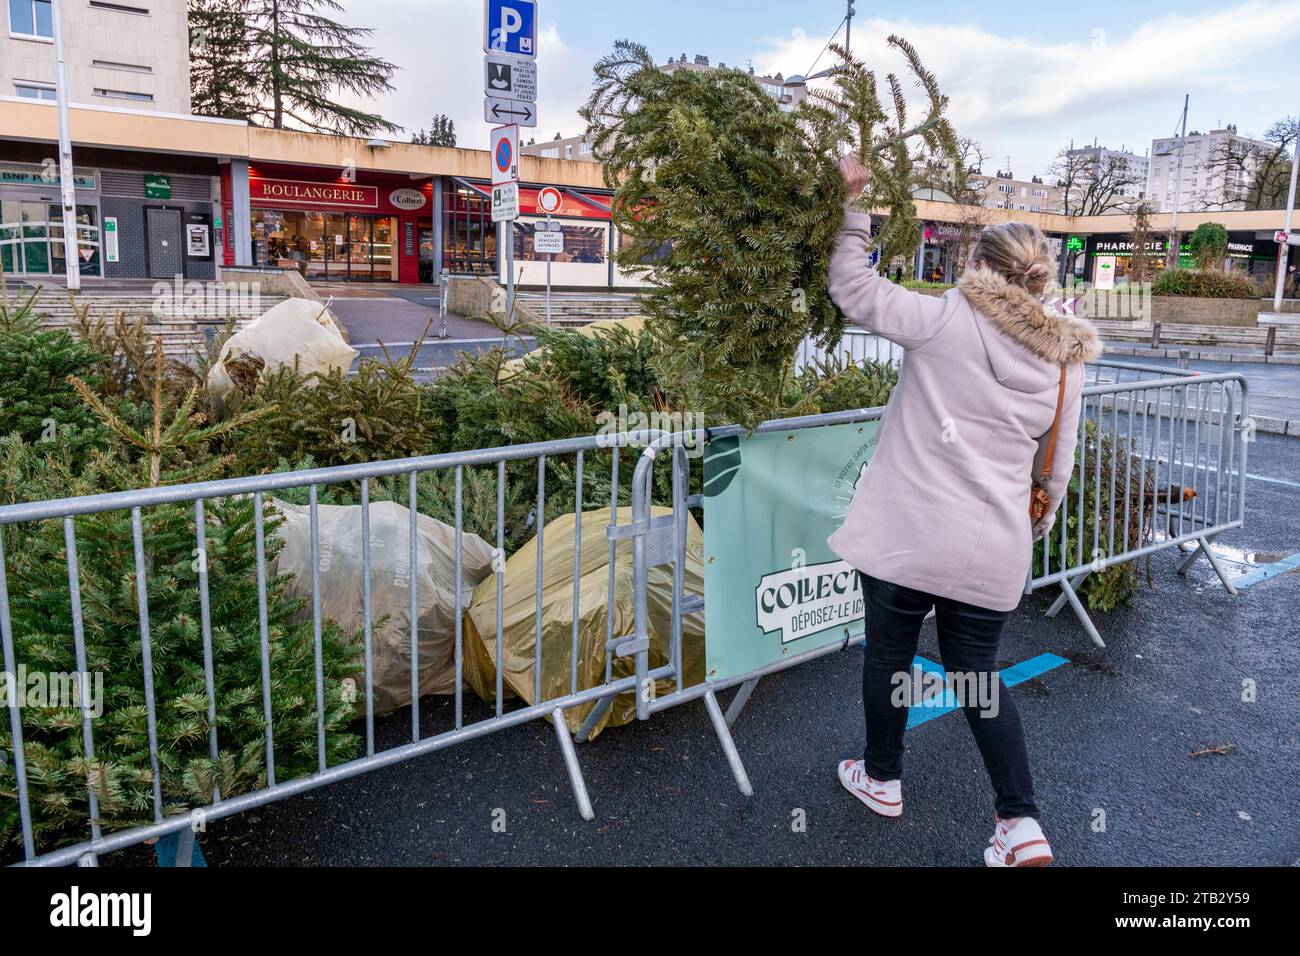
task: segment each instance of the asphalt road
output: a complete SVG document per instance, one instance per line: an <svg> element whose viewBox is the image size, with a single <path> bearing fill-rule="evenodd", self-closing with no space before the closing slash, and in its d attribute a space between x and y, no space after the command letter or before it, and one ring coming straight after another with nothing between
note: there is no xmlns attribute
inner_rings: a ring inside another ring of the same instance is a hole
<svg viewBox="0 0 1300 956"><path fill-rule="evenodd" d="M962 716L950 712L909 731L904 784L905 813L898 821L877 818L839 788L835 762L861 750L860 649L830 656L762 681L735 728L735 737L756 795L742 798L732 781L701 703L690 704L605 734L578 751L597 815L586 823L577 814L552 728L537 721L211 825L200 841L209 865L672 864L977 865L992 826L992 797L982 765ZM1073 618L1044 619L1051 593L1031 595L1008 624L1000 656L1010 665L1050 651L1070 662L1014 688L1027 733L1045 829L1062 865L1291 865L1300 859L1300 643L1297 639L1300 573L1285 574L1229 597L1203 560L1184 578L1175 573L1176 556L1164 551L1151 562L1152 582L1129 607L1096 618L1108 649L1094 650ZM1251 449L1247 529L1220 540L1245 551L1292 553L1300 549L1300 441L1262 435ZM451 699L430 698L421 706L425 735L451 726ZM409 710L379 721L379 745L403 743L409 733ZM488 716L488 710L467 693L466 722ZM148 850L139 849L104 862L149 862ZM933 631L927 627L920 654L936 659ZM1257 700L1242 702L1246 679L1256 682ZM1228 743L1227 755L1189 756ZM504 811L505 832L492 828Z"/></svg>

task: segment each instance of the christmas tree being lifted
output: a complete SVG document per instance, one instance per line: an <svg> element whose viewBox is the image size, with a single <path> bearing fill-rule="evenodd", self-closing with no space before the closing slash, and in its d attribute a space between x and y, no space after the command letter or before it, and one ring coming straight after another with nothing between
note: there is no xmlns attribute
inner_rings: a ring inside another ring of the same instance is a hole
<svg viewBox="0 0 1300 956"><path fill-rule="evenodd" d="M912 197L913 142L933 157L955 158L956 139L944 116L948 101L910 43L891 35L888 45L900 52L928 104L923 120L910 126L902 84L895 74L888 74L889 108L880 100L875 73L841 47L832 47L839 59L830 90L815 90L794 110L786 111L740 69L660 71L644 46L625 40L596 65L594 91L582 111L609 185L615 190L614 221L629 242L615 255L621 267L652 281L645 302L656 344L655 368L672 393L712 423L738 422L751 426L782 411L798 344L808 336L832 346L843 332L843 318L827 293L828 260L843 220L839 145L848 143L872 170L871 185L863 200L869 208L887 208L889 218L878 237L882 263L915 249L919 228Z"/></svg>

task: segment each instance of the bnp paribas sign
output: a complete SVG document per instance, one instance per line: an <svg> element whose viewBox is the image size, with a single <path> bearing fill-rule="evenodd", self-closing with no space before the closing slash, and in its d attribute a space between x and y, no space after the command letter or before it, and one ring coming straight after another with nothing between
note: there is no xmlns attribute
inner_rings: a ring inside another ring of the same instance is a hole
<svg viewBox="0 0 1300 956"><path fill-rule="evenodd" d="M744 674L787 657L862 633L863 603L860 581L855 569L832 553L825 541L843 522L855 489L876 445L877 422L868 421L711 440L704 453L705 619L707 678L716 681Z"/></svg>
<svg viewBox="0 0 1300 956"><path fill-rule="evenodd" d="M0 185L8 185L41 187L57 189L61 183L57 161L51 160L42 164L0 164ZM74 185L76 189L93 191L97 185L96 173L91 170L74 170Z"/></svg>

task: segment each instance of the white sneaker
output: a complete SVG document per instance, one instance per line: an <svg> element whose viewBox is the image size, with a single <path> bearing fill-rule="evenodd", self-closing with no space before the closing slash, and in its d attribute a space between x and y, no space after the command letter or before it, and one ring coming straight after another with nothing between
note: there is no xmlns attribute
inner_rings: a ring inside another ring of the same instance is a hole
<svg viewBox="0 0 1300 956"><path fill-rule="evenodd" d="M993 836L989 841L990 845L984 852L985 865L991 867L1037 867L1049 865L1053 859L1051 848L1037 821L1031 817L1020 817L1013 826L999 819Z"/></svg>
<svg viewBox="0 0 1300 956"><path fill-rule="evenodd" d="M838 767L839 780L846 789L877 814L888 817L899 817L902 812L901 780L877 781L866 774L862 760L843 760Z"/></svg>

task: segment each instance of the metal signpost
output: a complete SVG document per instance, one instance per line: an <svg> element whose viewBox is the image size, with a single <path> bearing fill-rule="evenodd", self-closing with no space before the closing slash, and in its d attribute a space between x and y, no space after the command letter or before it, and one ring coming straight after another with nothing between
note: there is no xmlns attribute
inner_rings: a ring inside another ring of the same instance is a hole
<svg viewBox="0 0 1300 956"><path fill-rule="evenodd" d="M507 314L513 316L515 299L514 254L514 222L519 216L518 131L520 126L537 127L537 71L536 66L538 13L536 0L484 0L484 119L497 126L492 135L492 221L497 224L498 249L503 250L506 264Z"/></svg>
<svg viewBox="0 0 1300 956"><path fill-rule="evenodd" d="M1291 245L1300 245L1300 235L1292 234L1293 218L1297 188L1297 177L1300 172L1300 137L1297 137L1295 156L1292 162L1291 173L1286 210L1284 229L1275 235L1275 240L1279 245L1279 254L1274 299L1274 312L1280 313L1283 295L1287 264Z"/></svg>
<svg viewBox="0 0 1300 956"><path fill-rule="evenodd" d="M56 64L57 121L59 141L59 175L61 195L64 251L67 289L71 291L80 290L80 267L75 184L68 110L68 93L61 21L61 3L55 2L51 6L53 42Z"/></svg>
<svg viewBox="0 0 1300 956"><path fill-rule="evenodd" d="M539 192L537 201L539 209L546 214L546 222L534 225L534 252L547 254L546 283L546 318L548 325L552 322L551 293L552 282L551 269L554 254L564 252L564 239L561 225L552 221L551 217L562 205L562 196L558 190L553 187L546 187Z"/></svg>

